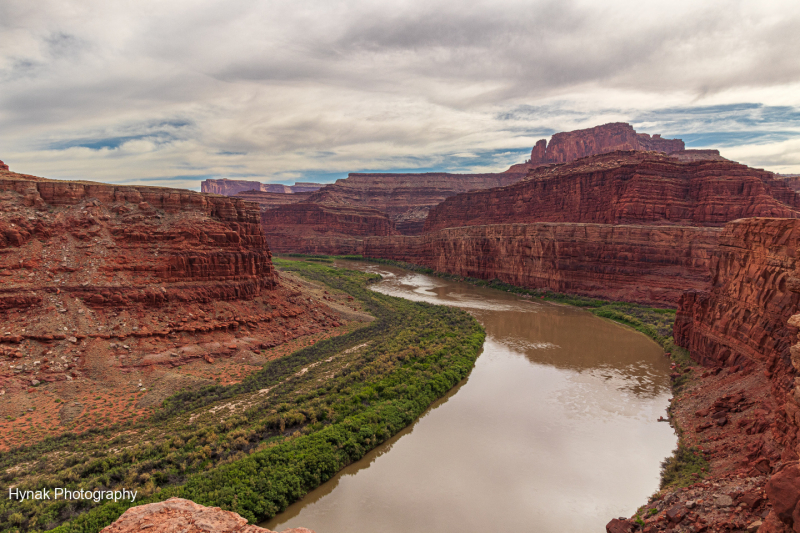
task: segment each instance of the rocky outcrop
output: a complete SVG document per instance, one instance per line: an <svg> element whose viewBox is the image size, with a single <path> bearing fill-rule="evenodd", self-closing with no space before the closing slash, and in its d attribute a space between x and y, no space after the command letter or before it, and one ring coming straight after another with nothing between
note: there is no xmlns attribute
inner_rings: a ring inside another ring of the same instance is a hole
<svg viewBox="0 0 800 533"><path fill-rule="evenodd" d="M662 306L675 306L686 287L703 288L709 281L708 268L712 252L715 248L720 229L708 228L537 223L474 226L446 229L418 236L374 237L365 239L364 257L393 259L426 266L442 272L484 279L498 279L514 285L609 299L644 303Z"/></svg>
<svg viewBox="0 0 800 533"><path fill-rule="evenodd" d="M0 161L0 171L9 171L9 167L2 161Z"/></svg>
<svg viewBox="0 0 800 533"><path fill-rule="evenodd" d="M271 209L279 206L303 202L307 202L312 193L310 192L303 192L290 194L266 192L262 191L250 190L252 191L244 191L236 194L235 197L247 201L258 203L262 209Z"/></svg>
<svg viewBox="0 0 800 533"><path fill-rule="evenodd" d="M702 365L716 370L701 377L712 381L717 373L725 379L719 392L729 394L741 390L740 397L753 398L739 410L747 413L738 419L732 418L727 434L721 429L701 440L698 433L715 423L697 424L682 423L686 438L702 442L719 442L719 457L728 457L730 479L737 477L760 480L757 495L765 493L767 505L764 524L759 531L784 532L800 530L800 468L797 461L800 450L800 387L796 381L800 365L800 345L797 341L800 324L800 220L762 218L733 221L725 226L711 264L712 283L704 289L688 291L681 299L674 329L675 343L689 350L692 358ZM697 412L696 416L704 416L712 412L728 420L724 403L718 401L708 409ZM705 381L700 383L704 390L709 388Z"/></svg>
<svg viewBox="0 0 800 533"><path fill-rule="evenodd" d="M35 436L23 430L22 410L38 408L35 415L70 410L37 391L44 387L85 406L105 390L114 390L115 399L126 398L126 413L110 413L109 418L86 414L71 428L85 430L108 422L117 415L136 416L144 412L133 405L154 405L181 388L211 383L202 365L218 365L218 376L238 376L246 368L254 370L267 360L262 352L298 337L326 332L340 325L339 315L321 302L314 303L280 283L261 225L259 205L241 199L166 188L46 180L0 170L0 332L0 417L13 419L0 434L0 449L71 429L65 425L78 416L64 416L64 426L48 418L36 421L43 431ZM160 383L150 391L150 382Z"/></svg>
<svg viewBox="0 0 800 533"><path fill-rule="evenodd" d="M516 182L524 177L524 173L474 174L425 173L420 174L354 174L325 187L309 197L308 201L313 202L376 209L389 215L395 226L402 234L416 234L420 233L429 209L447 198L466 191L504 186Z"/></svg>
<svg viewBox="0 0 800 533"><path fill-rule="evenodd" d="M506 223L573 222L612 224L662 224L709 226L720 226L731 220L746 217L800 217L800 197L771 173L728 161L699 161L683 162L655 152L614 152L532 170L524 180L506 187L465 193L449 198L430 210L424 229L430 231L459 226Z"/></svg>
<svg viewBox="0 0 800 533"><path fill-rule="evenodd" d="M651 136L645 133L637 133L631 125L626 123L610 123L592 128L557 133L552 136L549 143L544 139L538 141L532 150L530 160L523 164L512 166L509 171L523 171L540 166L549 164L570 162L584 157L616 151L654 151L668 154L684 150L684 142L679 139L664 139L658 134Z"/></svg>
<svg viewBox="0 0 800 533"><path fill-rule="evenodd" d="M729 160L721 156L719 150L713 149L690 149L681 151L669 153L669 157L683 162L702 161L729 161Z"/></svg>
<svg viewBox="0 0 800 533"><path fill-rule="evenodd" d="M232 180L224 178L222 179L208 179L201 182L201 192L232 196L244 191L249 191L253 190L271 193L288 194L314 192L325 185L321 184L304 182L290 186L246 180Z"/></svg>
<svg viewBox="0 0 800 533"><path fill-rule="evenodd" d="M246 519L235 513L218 508L201 506L189 500L178 498L171 498L166 501L139 506L128 509L117 521L103 529L101 533L137 533L144 531L151 533L170 533L174 532L193 533L276 533L254 525L249 525ZM282 533L315 533L305 528L295 528L282 531Z"/></svg>
<svg viewBox="0 0 800 533"><path fill-rule="evenodd" d="M270 248L278 253L337 254L361 254L363 250L363 239L367 236L386 236L398 234L388 216L377 210L336 205L305 202L277 207L273 209L262 211L261 220Z"/></svg>

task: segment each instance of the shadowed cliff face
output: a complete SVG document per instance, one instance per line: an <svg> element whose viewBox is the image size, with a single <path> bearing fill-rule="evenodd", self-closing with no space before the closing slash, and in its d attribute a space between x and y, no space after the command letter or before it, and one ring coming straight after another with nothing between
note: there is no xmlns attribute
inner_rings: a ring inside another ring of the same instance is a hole
<svg viewBox="0 0 800 533"><path fill-rule="evenodd" d="M424 229L430 231L451 227L488 224L548 222L574 222L616 224L669 224L693 226L720 226L729 221L745 217L761 216L795 218L800 217L800 197L771 173L726 161L683 161L651 152L616 152L577 160L567 164L542 167L531 171L523 181L501 188L465 193L449 198L430 210Z"/></svg>

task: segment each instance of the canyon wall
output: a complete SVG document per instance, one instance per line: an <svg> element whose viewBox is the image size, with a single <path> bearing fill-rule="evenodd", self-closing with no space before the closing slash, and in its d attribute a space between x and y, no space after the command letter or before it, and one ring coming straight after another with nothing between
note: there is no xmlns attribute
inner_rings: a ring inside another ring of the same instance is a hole
<svg viewBox="0 0 800 533"><path fill-rule="evenodd" d="M721 230L717 228L536 223L487 225L445 229L417 236L369 237L364 242L364 257L393 259L426 266L442 272L488 280L496 278L514 285L607 299L646 303L661 306L675 306L686 288L703 288L709 281L709 262Z"/></svg>
<svg viewBox="0 0 800 533"><path fill-rule="evenodd" d="M256 203L260 205L262 209L271 209L275 207L285 205L303 202L307 202L313 192L304 192L288 194L282 193L276 193L252 190L237 193L234 196L243 200Z"/></svg>
<svg viewBox="0 0 800 533"><path fill-rule="evenodd" d="M727 161L697 161L683 162L657 153L623 151L589 157L561 165L542 167L532 170L524 180L505 187L465 193L449 198L431 209L424 226L426 232L451 227L486 224L548 222L577 222L611 224L660 224L720 226L731 220L748 216L800 218L800 197L782 181L775 178L772 173Z"/></svg>
<svg viewBox="0 0 800 533"><path fill-rule="evenodd" d="M785 183L790 188L795 191L800 191L800 175L776 175L777 178Z"/></svg>
<svg viewBox="0 0 800 533"><path fill-rule="evenodd" d="M264 183L248 180L233 180L224 178L222 179L207 179L201 182L201 192L232 196L241 192L254 190L271 193L288 194L313 192L324 186L323 184L311 183L304 182L289 186L280 184Z"/></svg>
<svg viewBox="0 0 800 533"><path fill-rule="evenodd" d="M398 234L392 222L387 215L374 209L317 203L305 202L281 206L261 212L261 223L271 249L278 253L337 254L360 254L363 250L363 239L367 236L386 236Z"/></svg>
<svg viewBox="0 0 800 533"><path fill-rule="evenodd" d="M313 202L344 205L354 207L361 206L379 210L389 215L398 231L404 234L417 234L421 231L429 209L447 198L466 191L504 186L516 182L524 177L524 173L474 174L425 173L421 174L390 174L386 173L366 174L355 173L323 188L310 196L308 201Z"/></svg>
<svg viewBox="0 0 800 533"><path fill-rule="evenodd" d="M797 461L800 450L798 435L800 428L800 387L796 377L800 366L800 345L797 341L800 324L800 220L760 218L734 221L727 224L720 237L720 245L711 262L711 282L705 289L686 291L680 302L674 329L675 343L689 350L693 359L705 366L726 369L726 391L741 390L749 396L759 397L759 388L753 386L751 376L766 378L769 399L760 402L761 409L755 411L756 419L743 419L737 425L742 436L767 431L761 439L746 447L727 445L722 455L751 471L748 476L769 475L764 488L772 511L759 531L787 532L800 530L800 468ZM695 431L699 433L707 426L699 426Z"/></svg>
<svg viewBox="0 0 800 533"><path fill-rule="evenodd" d="M11 420L0 434L0 450L69 430L81 431L145 414L145 408L184 388L231 382L267 362L265 351L298 337L325 333L341 325L340 314L326 302L314 301L282 283L273 265L260 220L260 206L241 199L166 188L48 180L0 170L0 175L0 370L0 417ZM109 392L126 403L118 411L101 413L86 406ZM37 434L25 431L24 411L37 418ZM214 365L218 381L209 379L206 365ZM56 397L70 399L69 403L53 403Z"/></svg>

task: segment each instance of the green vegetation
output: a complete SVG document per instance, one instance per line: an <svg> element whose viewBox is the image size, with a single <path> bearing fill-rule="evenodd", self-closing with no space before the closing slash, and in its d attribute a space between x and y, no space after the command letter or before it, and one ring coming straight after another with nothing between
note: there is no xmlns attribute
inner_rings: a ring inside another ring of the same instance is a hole
<svg viewBox="0 0 800 533"><path fill-rule="evenodd" d="M470 315L458 309L413 302L376 293L366 287L379 276L331 268L326 261L312 263L275 260L276 265L354 296L376 320L347 334L323 341L270 363L238 385L214 385L201 390L182 392L166 400L149 420L76 435L69 434L0 455L0 476L4 485L26 490L63 487L73 490L139 490L135 505L159 501L175 496L237 512L252 522L268 519L412 422L432 403L469 374L484 341L484 332ZM96 532L113 521L132 504L125 502L12 501L5 498L0 501L0 531L39 531L56 527L57 532Z"/></svg>
<svg viewBox="0 0 800 533"><path fill-rule="evenodd" d="M682 441L679 445L673 456L669 457L662 462L661 481L662 489L668 487L683 487L696 483L698 479L702 478L709 467L709 464L698 449L685 446Z"/></svg>

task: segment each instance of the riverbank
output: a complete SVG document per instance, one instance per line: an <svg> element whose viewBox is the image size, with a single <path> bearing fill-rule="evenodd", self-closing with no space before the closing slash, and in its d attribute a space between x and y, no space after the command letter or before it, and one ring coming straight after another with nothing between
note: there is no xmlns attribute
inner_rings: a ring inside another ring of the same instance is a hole
<svg viewBox="0 0 800 533"><path fill-rule="evenodd" d="M458 309L421 304L379 294L366 288L379 277L354 271L335 270L320 264L275 260L277 266L327 288L331 292L348 294L361 309L375 319L348 334L324 340L269 363L239 384L212 386L171 396L147 422L49 439L36 445L15 449L0 456L3 481L22 490L67 489L136 490L136 501L0 501L0 530L23 532L56 528L60 532L96 532L112 522L130 507L179 497L233 511L253 522L266 520L414 421L434 401L469 374L485 339L482 329L470 315Z"/></svg>

